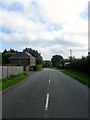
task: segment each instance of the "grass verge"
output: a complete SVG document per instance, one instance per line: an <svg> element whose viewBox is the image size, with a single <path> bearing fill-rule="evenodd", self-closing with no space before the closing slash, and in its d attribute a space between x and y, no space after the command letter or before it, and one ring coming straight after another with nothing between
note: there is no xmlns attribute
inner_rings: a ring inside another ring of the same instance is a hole
<svg viewBox="0 0 90 120"><path fill-rule="evenodd" d="M36 65L35 70L35 71L39 71L43 70L42 65Z"/></svg>
<svg viewBox="0 0 90 120"><path fill-rule="evenodd" d="M2 88L2 82L0 80L0 92Z"/></svg>
<svg viewBox="0 0 90 120"><path fill-rule="evenodd" d="M2 84L2 90L3 90L11 86L24 79L28 76L26 73L22 73L17 75L12 75L8 77L7 78L2 80L3 81Z"/></svg>
<svg viewBox="0 0 90 120"><path fill-rule="evenodd" d="M67 70L65 69L63 70L59 70L62 72L72 77L81 82L89 87L90 87L90 76L86 75L87 74L76 72L71 70Z"/></svg>
<svg viewBox="0 0 90 120"><path fill-rule="evenodd" d="M58 68L54 67L49 67L50 69L59 70Z"/></svg>

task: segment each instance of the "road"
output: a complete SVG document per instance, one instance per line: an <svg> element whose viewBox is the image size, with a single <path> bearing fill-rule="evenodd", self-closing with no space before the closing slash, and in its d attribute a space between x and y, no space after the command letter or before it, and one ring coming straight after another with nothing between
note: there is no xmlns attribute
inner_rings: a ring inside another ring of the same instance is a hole
<svg viewBox="0 0 90 120"><path fill-rule="evenodd" d="M88 118L88 88L84 85L76 80L56 70L49 69L45 69L42 71L38 72L34 72L30 73L30 76L23 81L21 82L2 94L2 102L3 100L2 109L2 113L3 118Z"/></svg>

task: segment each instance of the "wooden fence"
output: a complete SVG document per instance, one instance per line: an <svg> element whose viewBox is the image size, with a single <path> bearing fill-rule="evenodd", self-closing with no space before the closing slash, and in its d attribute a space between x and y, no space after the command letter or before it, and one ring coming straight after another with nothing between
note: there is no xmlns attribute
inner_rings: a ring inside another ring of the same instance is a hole
<svg viewBox="0 0 90 120"><path fill-rule="evenodd" d="M12 75L16 75L23 72L24 70L23 71L23 66L0 66L0 79L3 79L7 77L8 76Z"/></svg>

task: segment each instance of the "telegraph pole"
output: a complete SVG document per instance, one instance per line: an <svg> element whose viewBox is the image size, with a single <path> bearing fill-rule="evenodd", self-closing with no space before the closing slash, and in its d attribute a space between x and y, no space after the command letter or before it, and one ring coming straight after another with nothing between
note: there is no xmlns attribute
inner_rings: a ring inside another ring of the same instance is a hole
<svg viewBox="0 0 90 120"><path fill-rule="evenodd" d="M70 57L72 57L72 50L70 48Z"/></svg>
<svg viewBox="0 0 90 120"><path fill-rule="evenodd" d="M72 50L70 48L70 60L72 60Z"/></svg>

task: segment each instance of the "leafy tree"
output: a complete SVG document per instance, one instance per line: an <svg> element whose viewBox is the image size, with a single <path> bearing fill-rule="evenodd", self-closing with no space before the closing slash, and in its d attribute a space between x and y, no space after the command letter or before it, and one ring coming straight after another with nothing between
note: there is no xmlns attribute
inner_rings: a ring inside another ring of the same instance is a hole
<svg viewBox="0 0 90 120"><path fill-rule="evenodd" d="M6 49L3 51L2 56L2 64L10 64L10 62L9 58L16 52L18 52L13 49L11 47L10 50L7 51Z"/></svg>
<svg viewBox="0 0 90 120"><path fill-rule="evenodd" d="M2 53L0 51L0 64L2 64Z"/></svg>
<svg viewBox="0 0 90 120"><path fill-rule="evenodd" d="M75 59L77 58L72 59L72 60L69 65L68 68L69 69L71 69L77 71L82 72L89 75L90 74L89 70L90 66L90 56L85 57L81 56L83 57L80 59Z"/></svg>
<svg viewBox="0 0 90 120"><path fill-rule="evenodd" d="M26 52L30 52L29 53L36 58L36 64L43 64L43 60L41 54L37 52L39 51L35 50L31 49L33 48L26 48L22 51Z"/></svg>
<svg viewBox="0 0 90 120"><path fill-rule="evenodd" d="M52 65L51 61L49 60L45 60L43 64L43 67L51 67Z"/></svg>
<svg viewBox="0 0 90 120"><path fill-rule="evenodd" d="M51 60L52 62L52 64L54 67L61 68L64 66L64 61L62 56L60 55L54 55Z"/></svg>
<svg viewBox="0 0 90 120"><path fill-rule="evenodd" d="M8 51L5 49L3 52L3 54L7 53Z"/></svg>

